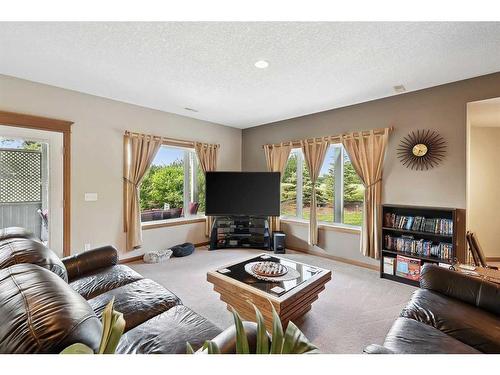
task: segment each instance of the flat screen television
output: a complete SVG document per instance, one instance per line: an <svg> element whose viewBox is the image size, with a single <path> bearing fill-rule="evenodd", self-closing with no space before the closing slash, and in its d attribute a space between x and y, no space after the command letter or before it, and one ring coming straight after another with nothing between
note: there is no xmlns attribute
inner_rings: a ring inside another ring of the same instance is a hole
<svg viewBox="0 0 500 375"><path fill-rule="evenodd" d="M280 216L280 172L206 172L206 215L215 216Z"/></svg>

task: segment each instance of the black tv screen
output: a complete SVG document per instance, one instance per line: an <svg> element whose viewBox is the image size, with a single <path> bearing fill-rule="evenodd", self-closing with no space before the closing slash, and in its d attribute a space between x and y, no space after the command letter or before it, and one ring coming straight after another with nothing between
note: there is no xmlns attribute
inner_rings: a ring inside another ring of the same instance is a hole
<svg viewBox="0 0 500 375"><path fill-rule="evenodd" d="M206 172L206 215L215 216L234 216L238 215L253 216L280 216L280 172Z"/></svg>

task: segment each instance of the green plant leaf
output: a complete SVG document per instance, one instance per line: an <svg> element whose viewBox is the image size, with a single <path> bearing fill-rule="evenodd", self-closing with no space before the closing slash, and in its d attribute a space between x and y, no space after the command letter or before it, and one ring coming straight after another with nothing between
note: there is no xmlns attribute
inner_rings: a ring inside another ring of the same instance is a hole
<svg viewBox="0 0 500 375"><path fill-rule="evenodd" d="M208 341L207 348L208 355L209 354L221 354L218 345L213 341Z"/></svg>
<svg viewBox="0 0 500 375"><path fill-rule="evenodd" d="M89 347L84 344L80 343L76 343L69 346L63 350L60 354L94 354L94 351Z"/></svg>
<svg viewBox="0 0 500 375"><path fill-rule="evenodd" d="M271 349L270 354L281 354L283 346L283 342L284 338L282 325L279 317L273 305L270 300L269 302L271 305L273 313L273 324L272 322L273 329L271 343Z"/></svg>
<svg viewBox="0 0 500 375"><path fill-rule="evenodd" d="M317 347L311 344L309 341L296 325L295 325L291 320L288 324L285 334L282 351L282 354L302 354L310 352L317 350Z"/></svg>
<svg viewBox="0 0 500 375"><path fill-rule="evenodd" d="M193 348L192 347L189 342L186 342L186 354L195 354L195 352Z"/></svg>
<svg viewBox="0 0 500 375"><path fill-rule="evenodd" d="M124 331L126 323L123 317L123 314L113 309L114 301L114 296L106 306L102 314L102 328L101 339L98 351L98 354L114 354ZM70 353L77 354L83 353L88 354L95 354L92 350L82 343L78 343L70 346L62 351L61 354L66 354Z"/></svg>
<svg viewBox="0 0 500 375"><path fill-rule="evenodd" d="M247 337L243 325L241 318L237 312L231 307L233 315L236 331L236 354L249 354L249 346Z"/></svg>
<svg viewBox="0 0 500 375"><path fill-rule="evenodd" d="M256 354L269 354L269 340L262 313L260 311L253 303L251 303L256 313L257 330L256 345Z"/></svg>
<svg viewBox="0 0 500 375"><path fill-rule="evenodd" d="M103 354L114 354L125 329L125 321L123 317L123 314L117 311L113 310L112 313L112 323L107 342Z"/></svg>
<svg viewBox="0 0 500 375"><path fill-rule="evenodd" d="M103 354L106 348L111 330L113 322L113 312L114 296L112 298L103 311L102 316L102 323L103 329L98 353Z"/></svg>

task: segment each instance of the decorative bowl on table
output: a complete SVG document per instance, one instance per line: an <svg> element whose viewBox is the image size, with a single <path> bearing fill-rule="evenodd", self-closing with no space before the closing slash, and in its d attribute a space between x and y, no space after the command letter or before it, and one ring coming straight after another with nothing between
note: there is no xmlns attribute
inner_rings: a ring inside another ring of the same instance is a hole
<svg viewBox="0 0 500 375"><path fill-rule="evenodd" d="M253 273L260 276L271 277L277 277L285 275L288 271L288 268L284 265L280 263L268 261L260 262L254 264L251 269Z"/></svg>

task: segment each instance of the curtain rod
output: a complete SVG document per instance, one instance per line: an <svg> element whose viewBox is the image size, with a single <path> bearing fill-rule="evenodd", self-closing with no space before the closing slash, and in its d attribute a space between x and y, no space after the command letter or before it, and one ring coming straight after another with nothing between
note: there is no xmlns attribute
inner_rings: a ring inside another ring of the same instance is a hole
<svg viewBox="0 0 500 375"><path fill-rule="evenodd" d="M302 141L307 141L325 140L330 142L335 141L340 141L343 136L348 136L351 134L360 134L363 136L369 135L372 131L376 134L383 134L386 128L376 128L378 129L367 130L363 131L351 132L338 135L319 137L311 138L300 140L285 141L280 143L270 144L268 146L274 147L278 147L282 145L291 145L296 147L300 147ZM394 127L392 126L387 129L389 129L389 133L393 131ZM262 147L263 149L266 145L263 145Z"/></svg>
<svg viewBox="0 0 500 375"><path fill-rule="evenodd" d="M161 140L163 144L169 145L194 147L195 143L202 143L204 142L199 142L183 140L159 136L140 133L137 132L125 131L125 135L131 136L133 137L150 136L154 138L154 139ZM219 144L215 144L215 145L218 149L220 146Z"/></svg>

